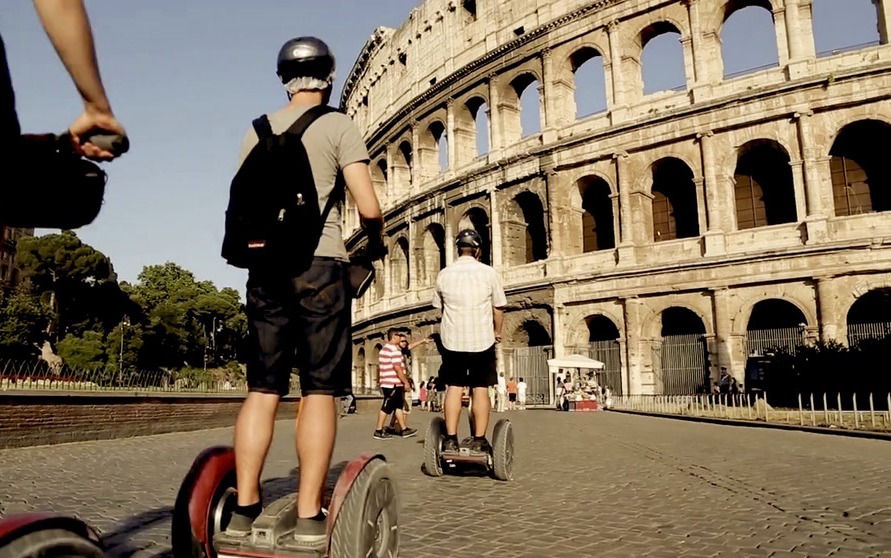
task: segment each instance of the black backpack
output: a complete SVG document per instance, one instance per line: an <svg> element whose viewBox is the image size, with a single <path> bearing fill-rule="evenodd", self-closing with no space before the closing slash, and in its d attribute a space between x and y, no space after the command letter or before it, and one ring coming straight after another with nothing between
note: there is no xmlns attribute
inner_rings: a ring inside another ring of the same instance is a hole
<svg viewBox="0 0 891 558"><path fill-rule="evenodd" d="M310 108L283 134L275 135L265 114L252 122L259 141L246 158L231 183L229 204L226 213L225 233L221 253L230 265L240 268L296 274L309 268L322 233L323 226L332 207L343 193L342 178L340 174L324 209L320 211L318 195L307 153L302 142L303 133L318 117L336 110L328 106L321 105Z"/></svg>

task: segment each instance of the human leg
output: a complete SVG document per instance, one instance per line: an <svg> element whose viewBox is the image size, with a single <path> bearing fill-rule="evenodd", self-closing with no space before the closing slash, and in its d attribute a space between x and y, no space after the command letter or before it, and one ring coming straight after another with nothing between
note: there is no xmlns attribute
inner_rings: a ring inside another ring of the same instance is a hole
<svg viewBox="0 0 891 558"><path fill-rule="evenodd" d="M261 473L272 438L276 413L280 397L276 394L250 392L246 398L238 415L235 428L235 449L238 493L237 500L239 506L246 507L260 503L259 484Z"/></svg>
<svg viewBox="0 0 891 558"><path fill-rule="evenodd" d="M297 497L298 518L311 518L317 516L321 508L322 494L327 476L336 436L336 409L334 397L327 395L311 394L303 397L300 403L296 431L296 441L298 458L300 466L298 499Z"/></svg>
<svg viewBox="0 0 891 558"><path fill-rule="evenodd" d="M487 387L477 387L472 390L471 398L472 397L471 411L473 416L474 430L473 435L476 437L485 437L487 430L490 413L491 409L490 402L487 392Z"/></svg>
<svg viewBox="0 0 891 558"><path fill-rule="evenodd" d="M461 399L462 399L463 387L449 385L445 394L444 410L447 433L450 436L457 436L458 425L460 418L462 406Z"/></svg>

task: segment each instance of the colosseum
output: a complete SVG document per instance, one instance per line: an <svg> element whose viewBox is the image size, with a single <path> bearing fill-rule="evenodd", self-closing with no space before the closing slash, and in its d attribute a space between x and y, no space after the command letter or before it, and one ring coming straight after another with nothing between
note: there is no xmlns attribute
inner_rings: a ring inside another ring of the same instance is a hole
<svg viewBox="0 0 891 558"><path fill-rule="evenodd" d="M891 179L882 159L891 145L891 0L844 0L851 8L868 6L869 19L856 34L871 42L820 52L816 23L823 0L426 0L398 29L380 28L370 37L349 75L340 103L363 130L372 157L373 181L385 212L389 257L378 266L376 283L354 308L354 382L358 392L375 388L377 355L388 327L407 328L416 337L437 332L438 320L430 299L438 271L455 258L453 237L461 228L474 227L484 238L483 260L500 271L509 301L498 358L501 371L526 377L532 401L549 404L548 355L586 354L604 362L606 383L623 394L682 394L706 388L723 367L742 380L747 357L769 347L834 340L846 343L891 326L886 294L891 284ZM739 72L725 68L724 31L742 10L759 12L776 41L775 64ZM646 80L649 49L677 56L678 86L655 90ZM415 379L436 374L439 361L435 344L415 348L411 367ZM354 207L343 215L351 249L363 243ZM582 74L599 76L599 87L581 87Z"/></svg>

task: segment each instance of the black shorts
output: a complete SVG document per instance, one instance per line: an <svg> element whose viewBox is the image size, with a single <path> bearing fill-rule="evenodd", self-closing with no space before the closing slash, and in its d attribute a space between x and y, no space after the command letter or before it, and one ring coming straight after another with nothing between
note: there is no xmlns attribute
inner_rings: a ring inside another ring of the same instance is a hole
<svg viewBox="0 0 891 558"><path fill-rule="evenodd" d="M249 338L247 367L247 380L249 391L285 395L289 392L291 372L296 368L299 372L300 389L303 395L318 394L338 396L345 396L351 393L351 300L348 295L348 279L345 262L328 258L315 258L309 270L293 278L252 272L248 278L246 314L248 320Z"/></svg>
<svg viewBox="0 0 891 558"><path fill-rule="evenodd" d="M403 385L392 388L382 388L383 394L383 400L381 410L388 414L392 413L399 409L402 409L405 403L405 393Z"/></svg>
<svg viewBox="0 0 891 558"><path fill-rule="evenodd" d="M446 385L476 388L489 386L497 383L496 368L496 354L494 345L483 352L457 352L442 348L442 364L440 376Z"/></svg>
<svg viewBox="0 0 891 558"><path fill-rule="evenodd" d="M510 402L516 402L517 398L517 394L515 393L511 393L508 395L509 401Z"/></svg>

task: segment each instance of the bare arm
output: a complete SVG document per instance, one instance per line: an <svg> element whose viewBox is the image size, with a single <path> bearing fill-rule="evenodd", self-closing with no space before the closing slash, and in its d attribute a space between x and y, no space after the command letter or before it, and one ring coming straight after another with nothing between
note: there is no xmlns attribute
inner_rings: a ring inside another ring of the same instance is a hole
<svg viewBox="0 0 891 558"><path fill-rule="evenodd" d="M493 308L493 314L494 330L496 342L501 342L503 319L504 314L503 309L499 308Z"/></svg>
<svg viewBox="0 0 891 558"><path fill-rule="evenodd" d="M101 159L113 158L113 154L90 143L82 143L79 137L93 130L99 129L124 135L124 130L114 117L101 79L90 25L84 5L83 0L34 0L34 5L49 38L71 77L84 102L84 113L71 125L70 129L75 145L81 148L86 155Z"/></svg>
<svg viewBox="0 0 891 558"><path fill-rule="evenodd" d="M425 344L431 341L432 341L432 339L428 337L429 338L425 338L411 342L408 345L408 349L411 350L420 345Z"/></svg>
<svg viewBox="0 0 891 558"><path fill-rule="evenodd" d="M405 375L403 367L401 363L394 364L394 369L398 377L402 383L406 390L410 390L410 383L406 375Z"/></svg>
<svg viewBox="0 0 891 558"><path fill-rule="evenodd" d="M342 170L346 185L355 203L364 227L367 222L382 221L380 206L373 185L367 163L363 162L358 162L347 165Z"/></svg>

